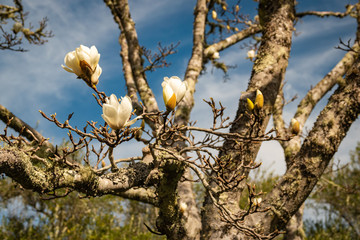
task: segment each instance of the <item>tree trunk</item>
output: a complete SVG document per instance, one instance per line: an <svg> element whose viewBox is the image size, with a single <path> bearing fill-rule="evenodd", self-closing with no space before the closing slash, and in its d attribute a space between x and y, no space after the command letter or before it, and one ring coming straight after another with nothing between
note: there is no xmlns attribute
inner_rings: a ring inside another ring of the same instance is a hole
<svg viewBox="0 0 360 240"><path fill-rule="evenodd" d="M286 233L284 236L283 240L303 240L305 237L305 233L303 227L303 218L304 204L303 204L296 213L296 214L292 216L292 217L286 226Z"/></svg>
<svg viewBox="0 0 360 240"><path fill-rule="evenodd" d="M271 114L271 110L284 78L290 52L294 17L294 0L287 0L285 1L260 1L259 8L260 21L264 29L262 39L261 45L258 52L258 56L254 64L252 73L247 92L240 97L238 110L235 119L237 119L231 127L230 132L235 132L247 137L262 135L265 131L267 125ZM244 235L240 229L232 227L227 223L222 220L218 210L210 196L207 193L202 212L202 222L203 226L202 235L202 239L251 239L248 235ZM246 166L253 163L260 147L260 143L248 142L239 143L234 141L226 141L219 156L231 156L225 161L233 161L235 165L241 165ZM249 126L251 119L247 113L247 98L255 99L255 93L257 89L262 90L264 97L264 106L258 114L259 118L253 129L259 129L256 133L251 130ZM246 184L240 184L240 187L231 192L224 192L215 197L219 204L223 204L232 214L238 214L241 210L238 203L243 188ZM243 176L247 176L249 172L249 168L243 168L239 170ZM251 225L252 219L248 218L249 223L245 223L245 225ZM212 182L212 186L216 188L216 183ZM253 234L250 230L249 234Z"/></svg>

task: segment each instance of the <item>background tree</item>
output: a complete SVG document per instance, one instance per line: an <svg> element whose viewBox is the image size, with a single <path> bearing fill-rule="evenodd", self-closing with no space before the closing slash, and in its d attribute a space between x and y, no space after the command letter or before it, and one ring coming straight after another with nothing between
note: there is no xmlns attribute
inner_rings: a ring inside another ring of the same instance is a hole
<svg viewBox="0 0 360 240"><path fill-rule="evenodd" d="M39 133L2 107L1 115L6 127L3 135L4 147L0 151L0 170L24 187L40 193L61 197L64 191L76 191L92 197L110 194L144 202L158 207L159 213L153 231L166 235L168 239L270 239L280 234L308 197L360 111L358 36L355 41L341 46L345 51L343 59L322 79L314 86L300 102L291 125L285 124L282 111L285 104L283 89L296 20L308 15L341 17L350 16L358 19L359 4L347 5L345 12L296 12L294 0L260 1L258 7L258 16L251 19L241 12L238 4L231 5L223 1L212 1L198 0L194 9L193 48L183 78L187 90L182 100L183 83L163 83L166 109L162 112L147 79L148 71L168 64L164 58L173 53L176 45L158 47L159 52L155 54L140 46L138 36L127 0L105 1L121 31L119 39L124 77L128 95L138 117L143 119L147 126L131 127L127 121L131 114L131 106L129 98L123 98L122 113L117 119L111 109L117 106L117 97L110 98L96 86L102 71L98 64L99 58L97 52L81 46L76 52L70 52L64 63L94 91L95 102L103 108L106 122L88 121L85 126L76 127L71 123L72 113L64 120L59 120L55 114L49 116L41 111L42 116L60 128L67 129L71 147L62 149L53 146ZM218 53L249 37L254 37L255 42L248 54L254 63L247 90L241 93L235 118L231 122L224 114L224 107L210 98L207 102L213 115L213 124L207 128L198 127L190 122L190 114L194 104L194 94L199 77L208 62L225 71L229 68L218 60ZM247 182L250 170L260 167L255 161L262 141L279 141L284 150L287 171L265 195ZM114 151L118 145L136 139L145 144L142 155L123 159L115 159ZM301 131L317 103L336 85L336 89L319 115L314 125L308 133ZM207 190L201 211L197 206L193 192L193 180L199 180ZM85 152L80 163L72 161L71 155L83 148ZM7 135L9 126L19 132L19 136ZM266 131L271 115L274 120L274 129ZM238 203L247 191L247 203L244 207ZM190 170L194 172L196 179L191 178ZM172 90L166 89L169 84Z"/></svg>
<svg viewBox="0 0 360 240"><path fill-rule="evenodd" d="M343 166L337 166L334 161L329 166L326 173L322 177L317 186L311 198L316 202L315 207L319 208L325 213L326 221L324 224L320 221L312 227L310 229L310 235L315 239L319 239L329 237L336 239L355 239L360 238L359 231L359 181L360 145L358 142L356 149L350 153L350 162ZM306 225L313 225L312 221Z"/></svg>

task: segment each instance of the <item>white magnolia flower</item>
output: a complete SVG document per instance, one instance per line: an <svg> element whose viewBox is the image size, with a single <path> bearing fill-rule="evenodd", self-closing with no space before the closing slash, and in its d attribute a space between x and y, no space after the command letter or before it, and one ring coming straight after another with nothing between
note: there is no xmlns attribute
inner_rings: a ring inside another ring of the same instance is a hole
<svg viewBox="0 0 360 240"><path fill-rule="evenodd" d="M113 94L108 98L105 99L106 103L103 104L103 112L102 117L105 121L112 129L117 130L135 123L138 118L133 119L132 121L128 121L130 118L132 111L132 105L130 97L126 96L123 98L121 98L121 102L119 102L115 94Z"/></svg>
<svg viewBox="0 0 360 240"><path fill-rule="evenodd" d="M187 89L187 84L186 82L182 82L180 78L176 76L172 76L171 78L165 77L163 83L162 82L163 92L163 96L165 105L168 110L174 110L177 104L181 101L185 94Z"/></svg>
<svg viewBox="0 0 360 240"><path fill-rule="evenodd" d="M247 57L251 59L255 58L256 56L255 50L251 49L253 50L249 50L247 53Z"/></svg>
<svg viewBox="0 0 360 240"><path fill-rule="evenodd" d="M99 80L98 79L102 72L102 70L98 63L100 58L100 54L99 54L97 49L94 45L90 48L83 45L79 45L81 46L75 49L77 50L68 53L64 58L64 62L66 66L62 65L65 70L69 72L74 73L80 78L84 79L89 85L96 86Z"/></svg>

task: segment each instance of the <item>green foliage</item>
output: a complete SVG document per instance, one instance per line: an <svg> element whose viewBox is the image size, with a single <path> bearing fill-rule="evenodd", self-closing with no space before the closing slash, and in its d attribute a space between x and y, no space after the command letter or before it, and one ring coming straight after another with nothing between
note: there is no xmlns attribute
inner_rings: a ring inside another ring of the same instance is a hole
<svg viewBox="0 0 360 240"><path fill-rule="evenodd" d="M107 196L95 198L82 198L75 192L71 193L65 197L48 200L43 200L40 195L30 191L22 189L7 178L0 181L0 194L1 200L0 205L3 215L0 227L0 239L18 240L19 239L82 239L106 239L110 240L115 239L125 240L130 239L136 240L157 239L165 239L161 236L156 236L148 231L144 225L144 222L151 226L155 221L157 215L154 207L144 204L132 201L124 200L116 196ZM15 205L18 210L6 212L6 209L14 209Z"/></svg>
<svg viewBox="0 0 360 240"><path fill-rule="evenodd" d="M83 198L79 193L62 191L57 190L56 195L61 197L49 199L49 196L43 197L36 193L22 188L17 184L12 182L10 178L6 177L0 180L0 239L17 240L22 239L43 240L48 239L55 240L80 239L95 240L99 239L106 240L148 240L152 239L156 240L165 239L164 236L157 236L152 233L145 227L144 223L155 229L155 224L157 215L157 209L150 205L133 201L126 200L112 195L94 198ZM80 162L84 155L80 150L68 157L68 161L73 162ZM62 145L58 148L65 148L69 147L69 142L63 141Z"/></svg>
<svg viewBox="0 0 360 240"><path fill-rule="evenodd" d="M323 239L330 240L353 240L358 239L347 225L338 218L336 219L328 220L323 222L319 221L315 221L305 220L304 225L306 230L307 240L325 240Z"/></svg>
<svg viewBox="0 0 360 240"><path fill-rule="evenodd" d="M326 213L326 221L324 222L319 221L315 222L306 222L306 229L309 239L360 239L360 141L355 150L350 153L350 161L347 165L339 167L332 163L319 182L314 192L310 198L316 202L311 206L315 209L320 209Z"/></svg>

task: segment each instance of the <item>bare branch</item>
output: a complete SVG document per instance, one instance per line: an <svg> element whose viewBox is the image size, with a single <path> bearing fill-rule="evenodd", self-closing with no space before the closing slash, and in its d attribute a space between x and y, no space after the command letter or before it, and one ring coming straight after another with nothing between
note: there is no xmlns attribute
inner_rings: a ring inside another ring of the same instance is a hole
<svg viewBox="0 0 360 240"><path fill-rule="evenodd" d="M355 7L355 5L348 5L346 6L346 10L345 12L341 12L323 11L308 11L304 12L296 13L296 17L302 17L311 15L313 16L324 17L335 16L333 17L343 18L347 16L352 12Z"/></svg>
<svg viewBox="0 0 360 240"><path fill-rule="evenodd" d="M253 35L261 32L261 28L259 24L254 24L245 29L242 30L236 33L217 43L215 43L207 47L204 51L205 56L209 58L211 58L214 53L219 52Z"/></svg>
<svg viewBox="0 0 360 240"><path fill-rule="evenodd" d="M175 49L179 46L180 42L176 43L178 44L171 44L168 46L163 47L160 42L159 44L158 42L158 53L153 53L149 50L144 47L143 46L143 51L144 55L149 63L149 65L144 68L144 71L153 71L157 68L160 68L167 67L171 64L167 62L165 58L170 55L176 53Z"/></svg>
<svg viewBox="0 0 360 240"><path fill-rule="evenodd" d="M15 6L11 6L0 4L0 25L1 23L0 30L3 36L0 36L0 50L7 50L18 51L22 52L27 51L18 45L21 45L24 36L30 44L41 45L48 41L46 38L54 37L51 31L46 31L45 28L46 28L48 19L46 17L42 19L39 23L39 27L35 30L33 30L33 27L30 22L28 29L25 26L25 22L27 13L24 12L22 4L20 0L13 0ZM14 22L10 32L3 27L8 24L7 20L11 20ZM20 47L15 48L16 46Z"/></svg>
<svg viewBox="0 0 360 240"><path fill-rule="evenodd" d="M306 122L312 111L320 100L324 97L326 93L332 89L334 85L338 84L341 85L345 84L343 77L353 65L355 61L359 55L359 46L356 42L352 48L357 51L348 51L345 55L325 77L320 81L311 89L307 93L304 98L300 102L296 112L293 118L295 118L299 122L300 126L304 126ZM300 148L300 137L295 137L290 141L286 141L281 143L284 149L285 154L285 158L289 167L292 163L291 160L293 155L297 153ZM291 125L287 130L287 134L290 135L291 133Z"/></svg>
<svg viewBox="0 0 360 240"><path fill-rule="evenodd" d="M26 123L17 117L7 109L4 106L0 105L0 119L6 124L10 123L9 124L8 126L12 128L16 131L20 133L30 141L35 141L39 143L45 139L41 134ZM47 141L46 141L42 144L45 146L52 149L54 147Z"/></svg>

